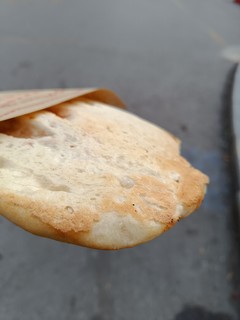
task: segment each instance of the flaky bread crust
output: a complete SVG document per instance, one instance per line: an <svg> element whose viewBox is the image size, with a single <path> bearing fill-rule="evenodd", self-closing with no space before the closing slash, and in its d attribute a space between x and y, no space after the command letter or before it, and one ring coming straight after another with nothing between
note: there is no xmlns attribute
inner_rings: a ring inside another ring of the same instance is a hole
<svg viewBox="0 0 240 320"><path fill-rule="evenodd" d="M199 207L203 199L208 181L208 177L192 167L179 153L179 140L162 129L125 111L92 101L79 99L42 111L0 123L0 211L3 216L26 230L38 235L62 241L99 249L117 249L129 247L151 240L173 226L176 222L190 214Z"/></svg>

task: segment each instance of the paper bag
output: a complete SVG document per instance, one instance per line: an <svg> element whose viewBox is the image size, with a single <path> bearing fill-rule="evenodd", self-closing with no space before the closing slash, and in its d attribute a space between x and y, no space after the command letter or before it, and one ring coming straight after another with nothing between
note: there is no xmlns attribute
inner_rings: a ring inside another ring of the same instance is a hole
<svg viewBox="0 0 240 320"><path fill-rule="evenodd" d="M0 121L1 121L17 117L26 114L51 107L63 102L82 97L104 103L121 108L125 107L122 101L111 91L106 89L101 89L88 88L84 89L62 89L40 90L18 91L8 91L0 92Z"/></svg>

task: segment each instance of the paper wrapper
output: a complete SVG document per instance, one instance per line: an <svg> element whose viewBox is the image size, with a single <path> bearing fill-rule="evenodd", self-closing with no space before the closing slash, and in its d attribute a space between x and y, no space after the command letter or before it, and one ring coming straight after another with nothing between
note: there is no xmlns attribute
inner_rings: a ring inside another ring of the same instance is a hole
<svg viewBox="0 0 240 320"><path fill-rule="evenodd" d="M106 89L101 89L88 88L84 89L63 89L41 90L17 91L10 91L0 92L0 121L1 121L13 118L51 107L63 102L82 97L104 103L121 108L125 107L123 103L116 94L111 91Z"/></svg>

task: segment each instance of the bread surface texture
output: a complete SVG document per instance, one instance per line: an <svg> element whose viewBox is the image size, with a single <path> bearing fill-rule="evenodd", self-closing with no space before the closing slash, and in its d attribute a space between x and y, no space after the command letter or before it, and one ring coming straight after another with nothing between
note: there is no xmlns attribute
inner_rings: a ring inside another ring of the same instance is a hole
<svg viewBox="0 0 240 320"><path fill-rule="evenodd" d="M98 249L117 249L129 247L151 240L170 228L181 219L187 216L199 207L203 199L208 181L208 177L192 167L180 154L180 141L164 130L126 111L96 102L82 99L78 99L41 111L13 119L0 122L0 213L14 223L31 233L61 241Z"/></svg>

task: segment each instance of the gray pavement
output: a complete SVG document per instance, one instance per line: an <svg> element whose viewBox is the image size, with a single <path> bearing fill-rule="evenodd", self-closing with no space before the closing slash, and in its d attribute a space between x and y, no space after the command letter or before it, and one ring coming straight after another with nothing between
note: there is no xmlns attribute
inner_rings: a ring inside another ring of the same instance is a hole
<svg viewBox="0 0 240 320"><path fill-rule="evenodd" d="M199 211L156 240L136 248L113 252L91 250L36 237L25 232L2 218L0 220L0 319L7 320L30 319L67 320L117 320L134 319L167 320L210 319L239 320L240 293L238 273L239 260L236 233L233 216L233 195L229 164L228 133L224 131L228 104L223 97L228 74L233 64L221 58L221 52L229 46L239 45L240 27L240 6L235 5L229 0L135 0L131 1L93 0L88 1L68 0L1 0L0 7L0 90L63 87L100 86L115 90L129 106L129 110L171 131L183 140L183 154L196 166L209 174L211 181L206 199Z"/></svg>

